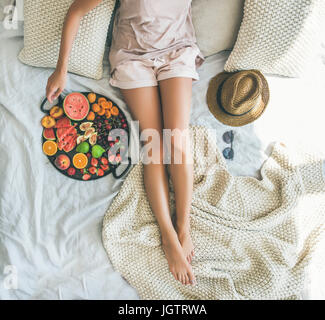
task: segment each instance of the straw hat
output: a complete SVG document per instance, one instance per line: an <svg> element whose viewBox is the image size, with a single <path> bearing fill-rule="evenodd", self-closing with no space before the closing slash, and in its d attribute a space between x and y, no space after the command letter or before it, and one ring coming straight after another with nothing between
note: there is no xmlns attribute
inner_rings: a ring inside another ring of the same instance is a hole
<svg viewBox="0 0 325 320"><path fill-rule="evenodd" d="M243 70L245 71L229 72L221 72L211 79L209 85L206 98L209 109L216 119L229 126L242 126L252 122L262 115L269 101L269 89L267 81L261 72L257 70Z"/></svg>

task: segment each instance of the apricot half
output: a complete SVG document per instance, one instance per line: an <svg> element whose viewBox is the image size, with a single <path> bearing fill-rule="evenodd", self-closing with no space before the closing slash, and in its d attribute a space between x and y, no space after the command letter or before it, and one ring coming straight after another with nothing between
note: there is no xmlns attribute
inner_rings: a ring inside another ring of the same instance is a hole
<svg viewBox="0 0 325 320"><path fill-rule="evenodd" d="M56 119L60 118L63 114L63 109L57 106L53 106L50 110L50 116L51 116L55 119Z"/></svg>
<svg viewBox="0 0 325 320"><path fill-rule="evenodd" d="M56 120L51 116L47 116L49 115L42 117L41 123L44 128L51 128L55 126L56 122Z"/></svg>
<svg viewBox="0 0 325 320"><path fill-rule="evenodd" d="M96 94L94 93L89 93L88 95L88 99L90 103L94 103L96 100Z"/></svg>

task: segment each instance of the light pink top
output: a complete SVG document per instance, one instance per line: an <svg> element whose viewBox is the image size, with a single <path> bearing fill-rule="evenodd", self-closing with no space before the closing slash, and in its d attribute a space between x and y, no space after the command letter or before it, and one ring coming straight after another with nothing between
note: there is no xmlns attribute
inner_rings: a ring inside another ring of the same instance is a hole
<svg viewBox="0 0 325 320"><path fill-rule="evenodd" d="M112 42L109 54L109 60L112 73L117 65L127 60L137 60L141 59L154 58L160 55L185 46L191 46L198 49L196 42L196 38L191 15L191 4L192 0L120 0L120 5L116 11L113 27L112 36ZM199 53L196 59L196 66L199 67L205 60L203 55L199 49Z"/></svg>

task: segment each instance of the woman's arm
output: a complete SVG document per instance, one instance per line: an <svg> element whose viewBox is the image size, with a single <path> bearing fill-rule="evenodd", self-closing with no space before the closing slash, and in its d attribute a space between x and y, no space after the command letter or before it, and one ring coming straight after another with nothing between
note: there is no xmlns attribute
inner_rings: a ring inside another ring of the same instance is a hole
<svg viewBox="0 0 325 320"><path fill-rule="evenodd" d="M98 5L102 0L75 0L70 7L65 18L62 33L59 56L56 68L52 75L48 79L46 90L46 94L48 101L52 103L61 93L65 86L68 66L69 56L72 48L73 42L78 31L82 17Z"/></svg>

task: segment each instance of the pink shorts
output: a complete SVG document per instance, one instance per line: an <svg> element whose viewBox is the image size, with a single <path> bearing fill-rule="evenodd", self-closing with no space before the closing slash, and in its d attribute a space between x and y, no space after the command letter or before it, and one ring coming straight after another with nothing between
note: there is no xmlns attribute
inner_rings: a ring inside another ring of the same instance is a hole
<svg viewBox="0 0 325 320"><path fill-rule="evenodd" d="M128 89L141 87L154 86L158 86L158 81L175 77L187 77L191 78L195 81L199 80L199 76L196 70L197 67L196 60L199 50L192 47L182 47L155 58L138 60L131 60L123 62L116 67L109 81L112 86L118 87L124 89Z"/></svg>

